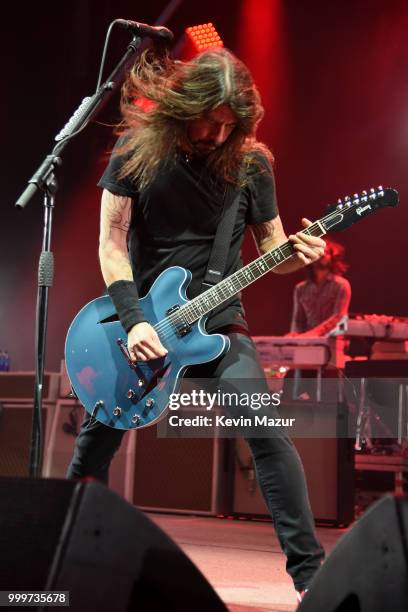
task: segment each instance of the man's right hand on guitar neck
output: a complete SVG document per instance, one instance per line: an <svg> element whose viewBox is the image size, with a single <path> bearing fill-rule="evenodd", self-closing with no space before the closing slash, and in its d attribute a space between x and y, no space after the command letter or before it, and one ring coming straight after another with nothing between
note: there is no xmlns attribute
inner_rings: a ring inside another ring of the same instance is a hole
<svg viewBox="0 0 408 612"><path fill-rule="evenodd" d="M153 327L147 322L140 322L132 327L128 334L128 349L130 357L133 362L140 361L145 361L165 356L168 352L161 343L158 335Z"/></svg>

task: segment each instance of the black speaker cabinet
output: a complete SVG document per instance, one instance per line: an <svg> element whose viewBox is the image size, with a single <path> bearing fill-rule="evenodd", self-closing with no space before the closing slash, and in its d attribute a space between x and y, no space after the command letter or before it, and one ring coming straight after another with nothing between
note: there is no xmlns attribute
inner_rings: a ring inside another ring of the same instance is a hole
<svg viewBox="0 0 408 612"><path fill-rule="evenodd" d="M84 409L78 401L73 399L62 399L48 409L48 415L49 425L45 448L42 475L48 478L64 478L73 454L75 439L83 419ZM112 461L109 472L109 488L121 495L128 501L132 503L135 456L135 431L130 431L125 434L120 447Z"/></svg>
<svg viewBox="0 0 408 612"><path fill-rule="evenodd" d="M374 377L381 378L408 378L408 360L354 360L346 362L345 373L348 378Z"/></svg>
<svg viewBox="0 0 408 612"><path fill-rule="evenodd" d="M32 400L34 394L35 380L35 372L12 371L10 372L0 372L0 402L20 402L26 400ZM60 384L60 374L57 372L45 372L43 383L43 400L49 402L56 401L58 395Z"/></svg>
<svg viewBox="0 0 408 612"><path fill-rule="evenodd" d="M104 486L96 483L84 483L62 480L0 479L0 591L69 591L69 609L74 612L93 610L100 612L156 612L161 609L172 612L203 611L226 612L226 608L204 577L175 543L144 515ZM61 610L61 607L47 606L46 610Z"/></svg>
<svg viewBox="0 0 408 612"><path fill-rule="evenodd" d="M135 505L144 510L162 511L208 515L227 514L231 513L232 473L233 468L231 440L215 438L161 438L157 436L157 425L136 432L134 480L134 494L133 498Z"/></svg>
<svg viewBox="0 0 408 612"><path fill-rule="evenodd" d="M328 558L315 576L303 601L299 608L299 612L384 612L389 610L393 612L405 612L408 608L408 500L387 495L369 509L338 542Z"/></svg>
<svg viewBox="0 0 408 612"><path fill-rule="evenodd" d="M408 384L408 360L368 360L364 361L351 361L346 364L345 373L349 379L354 379L354 396L358 408L365 407L365 420L368 425L360 434L363 439L369 437L374 444L392 444L394 440L402 445L406 444L408 425L408 396L407 392Z"/></svg>
<svg viewBox="0 0 408 612"><path fill-rule="evenodd" d="M31 401L20 402L11 403L9 402L0 403L0 476L29 476L29 453L31 437L33 405ZM48 417L52 408L56 404L43 402L42 409L42 419L44 438L47 439L47 432L49 425L49 421Z"/></svg>
<svg viewBox="0 0 408 612"><path fill-rule="evenodd" d="M304 467L311 506L315 520L322 524L347 525L354 520L354 439L343 437L347 427L348 410L346 405L337 403L300 401L286 403L278 409L283 418L296 418L297 426L301 429L303 421L305 436L311 422L318 423L325 433L325 437L293 437L292 440L299 454ZM235 449L235 467L233 512L237 515L259 517L259 518L270 517L256 481L254 467L249 449L244 441L237 439Z"/></svg>

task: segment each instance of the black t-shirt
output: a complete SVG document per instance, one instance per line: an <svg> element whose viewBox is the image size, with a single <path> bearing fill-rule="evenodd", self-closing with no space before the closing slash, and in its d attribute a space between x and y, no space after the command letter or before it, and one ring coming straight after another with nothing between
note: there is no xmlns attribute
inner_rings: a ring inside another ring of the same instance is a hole
<svg viewBox="0 0 408 612"><path fill-rule="evenodd" d="M181 154L172 166L163 164L150 186L139 193L130 178L118 179L118 172L125 158L114 153L98 185L112 193L133 198L133 208L128 238L131 265L140 296L145 295L156 278L167 267L175 265L189 269L192 274L192 280L187 290L187 295L190 299L199 294L208 263L223 204L224 188L213 181L206 168L204 158L194 158L190 160ZM269 162L263 157L259 157L262 169L256 168L250 172L248 184L241 191L239 206L227 259L224 278L242 267L241 248L246 225L257 224L275 218L278 213L273 175ZM209 332L229 325L238 325L247 329L240 294L217 307L210 315L206 327Z"/></svg>

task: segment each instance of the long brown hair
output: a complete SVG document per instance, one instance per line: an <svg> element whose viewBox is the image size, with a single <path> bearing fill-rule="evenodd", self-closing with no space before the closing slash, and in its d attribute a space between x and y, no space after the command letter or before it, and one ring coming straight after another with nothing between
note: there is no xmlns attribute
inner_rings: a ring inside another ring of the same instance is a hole
<svg viewBox="0 0 408 612"><path fill-rule="evenodd" d="M272 155L268 147L256 140L256 129L264 113L259 94L248 68L230 52L222 48L213 48L200 53L188 62L174 61L167 56L158 58L147 51L142 54L134 66L122 88L121 109L123 120L120 128L127 134L124 146L118 149L119 154L128 154L120 172L120 178L130 177L139 189L146 188L154 178L162 162L174 163L179 151L192 152L192 146L187 135L187 125L189 121L199 118L222 104L227 104L237 118L237 125L223 145L208 156L207 163L215 178L238 184L245 184L243 167L257 164L260 171L259 152L272 163Z"/></svg>
<svg viewBox="0 0 408 612"><path fill-rule="evenodd" d="M324 255L329 258L325 267L333 274L343 276L349 267L345 260L345 250L344 246L330 238L325 238L326 246ZM316 263L305 268L306 277L311 280L314 280L315 276L315 265L320 264L318 259Z"/></svg>

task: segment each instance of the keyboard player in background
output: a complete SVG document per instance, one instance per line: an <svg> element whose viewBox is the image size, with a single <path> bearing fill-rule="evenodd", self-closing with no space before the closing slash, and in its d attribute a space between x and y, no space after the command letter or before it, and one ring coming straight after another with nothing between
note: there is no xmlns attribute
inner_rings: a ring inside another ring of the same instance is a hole
<svg viewBox="0 0 408 612"><path fill-rule="evenodd" d="M300 335L315 336L325 336L348 311L351 297L351 285L343 276L348 267L344 259L344 247L327 238L325 253L321 258L307 268L307 276L305 280L297 284L294 291L292 316L290 337Z"/></svg>
<svg viewBox="0 0 408 612"><path fill-rule="evenodd" d="M313 337L326 336L348 312L351 296L351 287L349 281L343 277L348 267L344 258L345 252L343 246L327 238L324 256L308 267L306 279L296 285L294 291L291 330L287 337ZM314 383L310 379L316 379L316 370L292 369L287 374L283 389L284 396L288 399L310 399L315 394L312 390Z"/></svg>

